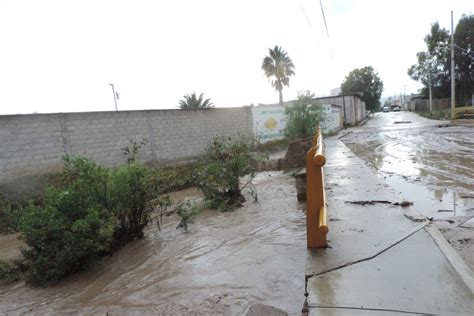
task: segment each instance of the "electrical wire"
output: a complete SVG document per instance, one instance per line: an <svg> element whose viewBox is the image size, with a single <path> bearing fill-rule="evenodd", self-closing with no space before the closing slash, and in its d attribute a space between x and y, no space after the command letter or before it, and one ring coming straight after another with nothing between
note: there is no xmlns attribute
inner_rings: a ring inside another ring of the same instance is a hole
<svg viewBox="0 0 474 316"><path fill-rule="evenodd" d="M326 31L327 36L330 43L330 37L328 29L327 22L325 16L324 10L322 2L322 0L320 0L320 6L324 23ZM334 53L330 44L330 49L332 58L334 61Z"/></svg>

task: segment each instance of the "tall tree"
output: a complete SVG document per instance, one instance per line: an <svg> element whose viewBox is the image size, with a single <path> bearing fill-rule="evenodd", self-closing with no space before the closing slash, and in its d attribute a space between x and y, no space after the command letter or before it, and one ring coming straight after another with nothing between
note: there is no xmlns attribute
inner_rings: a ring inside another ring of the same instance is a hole
<svg viewBox="0 0 474 316"><path fill-rule="evenodd" d="M262 63L262 69L266 77L270 80L272 85L279 94L279 103L283 105L283 93L282 95L283 86L289 87L290 76L295 75L294 69L294 65L292 61L286 52L279 46L275 46L273 49L269 49L269 53L268 56L265 56Z"/></svg>
<svg viewBox="0 0 474 316"><path fill-rule="evenodd" d="M424 86L421 92L423 96L428 97L429 81L431 80L433 98L450 98L450 53L449 55L450 35L446 29L440 27L439 23L436 22L431 25L430 33L425 36L424 40L427 47L426 51L417 53L417 64L411 66L408 70L408 74L413 80L421 82Z"/></svg>
<svg viewBox="0 0 474 316"><path fill-rule="evenodd" d="M380 99L383 89L383 83L378 74L371 66L366 66L366 67L354 70L350 72L341 85L341 87L343 94L352 93L358 93L361 95L361 99L365 102L367 110L376 111L380 106Z"/></svg>
<svg viewBox="0 0 474 316"><path fill-rule="evenodd" d="M454 34L456 73L456 105L465 105L472 104L472 100L474 92L474 15L463 15L456 27Z"/></svg>
<svg viewBox="0 0 474 316"><path fill-rule="evenodd" d="M214 107L214 106L209 98L204 100L203 96L203 92L197 97L195 92L183 96L183 100L179 100L179 105L180 109L190 110L205 109L211 108Z"/></svg>

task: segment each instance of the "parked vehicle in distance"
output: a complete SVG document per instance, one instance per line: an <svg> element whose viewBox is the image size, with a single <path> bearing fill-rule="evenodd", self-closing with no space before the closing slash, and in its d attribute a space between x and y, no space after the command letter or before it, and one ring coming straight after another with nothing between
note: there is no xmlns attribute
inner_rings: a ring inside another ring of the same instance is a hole
<svg viewBox="0 0 474 316"><path fill-rule="evenodd" d="M388 106L384 106L383 109L384 114L386 112L390 112L390 108Z"/></svg>
<svg viewBox="0 0 474 316"><path fill-rule="evenodd" d="M402 111L401 110L400 106L395 106L397 107L394 107L393 111L396 112Z"/></svg>

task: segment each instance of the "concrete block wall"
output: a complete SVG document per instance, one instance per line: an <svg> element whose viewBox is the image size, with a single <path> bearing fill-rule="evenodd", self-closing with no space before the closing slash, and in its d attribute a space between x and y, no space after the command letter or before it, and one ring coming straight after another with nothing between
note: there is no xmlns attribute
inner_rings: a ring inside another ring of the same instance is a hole
<svg viewBox="0 0 474 316"><path fill-rule="evenodd" d="M233 137L239 135L253 137L252 111L249 107L202 110L159 110L108 112L67 113L51 114L15 115L0 116L0 185L21 177L33 176L60 171L62 166L62 156L67 155L79 155L87 157L107 166L115 166L127 162L120 149L130 144L129 140L147 139L148 143L140 149L138 159L143 162L166 163L190 159L202 155L214 136Z"/></svg>
<svg viewBox="0 0 474 316"><path fill-rule="evenodd" d="M55 171L62 161L62 156L66 154L63 139L64 134L62 124L63 118L61 114L43 115L28 115L0 116L0 180L12 177L18 177L34 173L38 170L45 172Z"/></svg>

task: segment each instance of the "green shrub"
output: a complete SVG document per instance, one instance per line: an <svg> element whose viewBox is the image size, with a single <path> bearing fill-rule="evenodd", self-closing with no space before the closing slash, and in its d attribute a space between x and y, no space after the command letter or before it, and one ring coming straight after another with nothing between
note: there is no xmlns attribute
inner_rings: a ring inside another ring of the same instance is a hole
<svg viewBox="0 0 474 316"><path fill-rule="evenodd" d="M159 195L159 185L157 179L148 167L137 163L129 163L131 164L120 167L112 173L109 193L110 199L110 205L114 215L118 221L118 226L115 231L114 236L114 244L120 246L133 239L143 237L143 229L150 221L154 206L158 203Z"/></svg>
<svg viewBox="0 0 474 316"><path fill-rule="evenodd" d="M8 262L1 260L0 261L0 281L4 283L9 283L17 281L19 278L19 274L17 268L12 264Z"/></svg>
<svg viewBox="0 0 474 316"><path fill-rule="evenodd" d="M113 170L105 168L84 157L64 158L64 170L54 186L47 187L44 191L42 198L38 203L31 202L12 217L19 223L19 229L27 247L23 250L26 280L34 284L43 285L57 281L63 277L86 268L105 255L113 252L130 240L143 237L143 229L151 220L151 214L157 204L162 214L169 205L169 201L159 196L160 190L158 176L147 167L133 161L126 165ZM3 208L7 211L0 214L10 214L10 208Z"/></svg>
<svg viewBox="0 0 474 316"><path fill-rule="evenodd" d="M209 207L221 210L231 210L241 205L245 200L242 194L242 190L250 184L255 175L260 157L251 155L251 149L250 142L244 138L239 138L235 140L216 137L208 149L199 174L198 186L205 196L205 200L209 203ZM243 184L240 183L241 178L247 175L247 181Z"/></svg>
<svg viewBox="0 0 474 316"><path fill-rule="evenodd" d="M287 116L287 123L284 132L285 136L293 140L298 139L312 137L315 132L316 126L325 119L325 113L323 107L318 102L314 100L314 95L309 91L299 92L297 99L292 106L286 108L285 113Z"/></svg>
<svg viewBox="0 0 474 316"><path fill-rule="evenodd" d="M44 285L56 281L70 274L84 269L110 251L113 233L116 226L116 220L107 207L107 189L110 176L109 170L86 158L80 157L69 158L64 159L64 170L56 186L46 188L41 203L34 204L30 203L27 207L23 208L20 223L20 230L27 246L23 251L28 269L25 274L26 279L33 284Z"/></svg>
<svg viewBox="0 0 474 316"><path fill-rule="evenodd" d="M180 201L177 205L175 209L176 212L181 219L179 223L176 228L177 229L182 228L185 232L189 232L189 224L193 223L196 216L203 210L204 206L202 203L188 201L184 202Z"/></svg>
<svg viewBox="0 0 474 316"><path fill-rule="evenodd" d="M196 171L199 167L198 163L191 163L183 165L163 167L156 170L155 173L161 193L165 193L173 191L182 190L196 185L197 182L196 177Z"/></svg>
<svg viewBox="0 0 474 316"><path fill-rule="evenodd" d="M4 197L0 194L0 234L6 234L13 233L18 231L18 225L20 214L17 208L13 207L11 203Z"/></svg>
<svg viewBox="0 0 474 316"><path fill-rule="evenodd" d="M76 197L81 196L71 188L64 190L49 188L46 194L45 204L41 206L31 204L23 210L20 229L27 246L22 252L28 263L29 269L26 274L27 280L35 284L44 285L49 282L58 280L67 275L86 268L109 250L109 246L115 225L114 219L108 212L104 212L100 205L92 203L88 205L77 203Z"/></svg>

